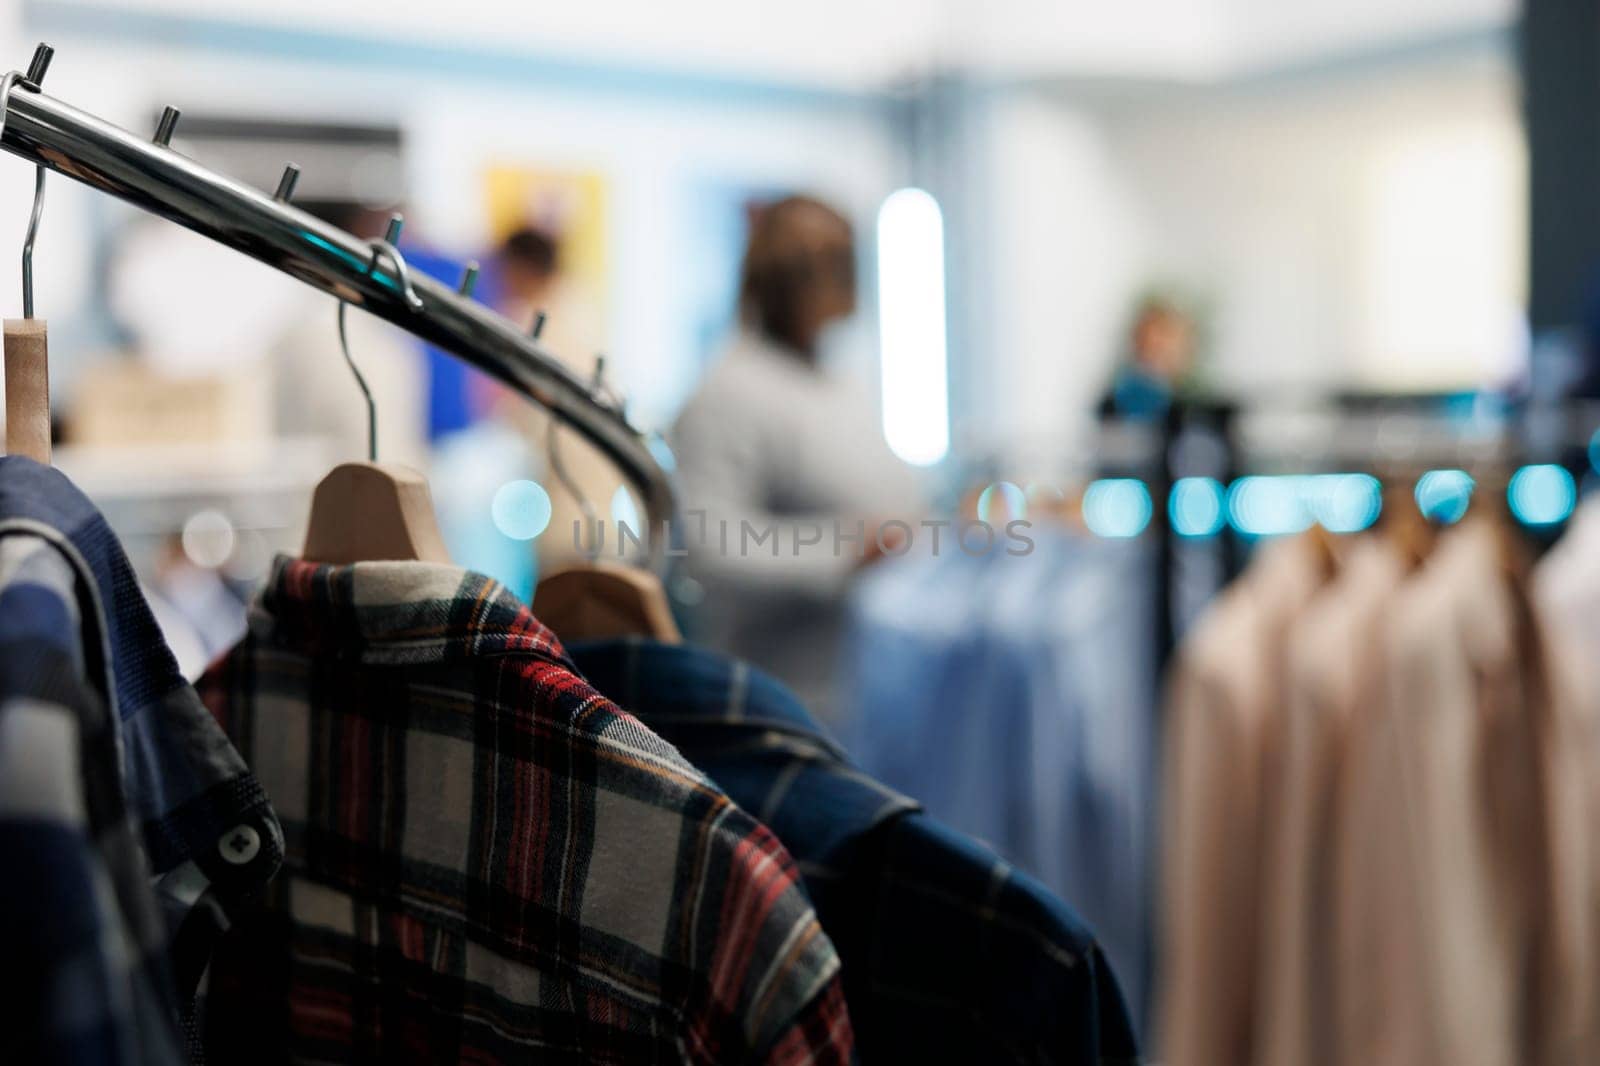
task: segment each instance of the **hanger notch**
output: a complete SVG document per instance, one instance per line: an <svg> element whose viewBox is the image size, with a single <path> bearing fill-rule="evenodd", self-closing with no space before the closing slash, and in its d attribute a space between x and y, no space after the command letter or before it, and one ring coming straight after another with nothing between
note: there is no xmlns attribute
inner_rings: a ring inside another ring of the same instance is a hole
<svg viewBox="0 0 1600 1066"><path fill-rule="evenodd" d="M53 58L54 50L48 43L42 42L37 45L26 73L22 80L24 85L32 91L39 91L45 76Z"/></svg>
<svg viewBox="0 0 1600 1066"><path fill-rule="evenodd" d="M283 203L289 203L293 196L300 174L300 168L294 163L290 161L285 167L273 196L274 200Z"/></svg>
<svg viewBox="0 0 1600 1066"><path fill-rule="evenodd" d="M157 128L153 138L153 143L162 147L169 147L177 126L181 113L179 109L166 105L158 122Z"/></svg>

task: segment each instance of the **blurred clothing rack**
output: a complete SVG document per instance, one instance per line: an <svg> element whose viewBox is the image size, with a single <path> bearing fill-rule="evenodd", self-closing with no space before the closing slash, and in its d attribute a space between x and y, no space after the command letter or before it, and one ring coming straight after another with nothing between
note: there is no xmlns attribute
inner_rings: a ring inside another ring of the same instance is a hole
<svg viewBox="0 0 1600 1066"><path fill-rule="evenodd" d="M464 294L419 274L409 284L420 303L411 304L391 262L373 263L373 244L321 221L287 202L294 183L288 173L278 196L270 196L208 170L161 142L144 139L19 82L4 108L0 147L28 162L48 168L189 229L359 307L476 366L552 412L613 460L640 494L650 525L650 565L659 572L666 564L667 524L675 514L675 496L668 476L646 437L630 424L621 405L599 394L514 324Z"/></svg>
<svg viewBox="0 0 1600 1066"><path fill-rule="evenodd" d="M1177 644L1182 626L1174 602L1180 545L1193 539L1175 529L1169 504L1174 486L1183 478L1213 478L1224 492L1245 475L1372 474L1385 482L1401 471L1414 477L1429 469L1460 469L1470 474L1496 469L1506 473L1525 464L1553 464L1565 468L1579 483L1594 461L1600 402L1578 399L1539 402L1486 395L1418 397L1349 396L1313 406L1208 400L1176 402L1158 417L1104 419L1095 429L1092 448L1099 476L1134 477L1146 483L1151 499L1150 523L1156 540L1155 611L1157 662L1165 664ZM1209 539L1218 555L1217 573L1224 586L1241 572L1247 540L1224 523Z"/></svg>

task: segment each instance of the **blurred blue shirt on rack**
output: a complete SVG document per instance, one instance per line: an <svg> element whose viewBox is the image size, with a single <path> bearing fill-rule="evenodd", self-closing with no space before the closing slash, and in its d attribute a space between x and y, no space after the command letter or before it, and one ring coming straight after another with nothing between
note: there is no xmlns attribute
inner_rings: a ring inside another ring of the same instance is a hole
<svg viewBox="0 0 1600 1066"><path fill-rule="evenodd" d="M1155 793L1155 713L1158 699L1152 546L1136 540L1105 540L1034 527L1035 550L1026 555L946 553L888 560L864 576L854 597L842 697L849 748L867 772L922 802L930 813L985 841L1062 896L1094 926L1139 1018L1143 1013L1148 972Z"/></svg>

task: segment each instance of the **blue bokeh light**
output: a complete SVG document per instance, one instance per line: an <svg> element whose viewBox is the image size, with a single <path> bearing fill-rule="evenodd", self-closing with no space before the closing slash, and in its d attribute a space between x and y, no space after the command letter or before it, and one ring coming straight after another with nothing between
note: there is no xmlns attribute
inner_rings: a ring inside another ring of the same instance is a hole
<svg viewBox="0 0 1600 1066"><path fill-rule="evenodd" d="M662 436L654 432L646 436L646 446L665 472L674 473L678 467L674 451Z"/></svg>
<svg viewBox="0 0 1600 1066"><path fill-rule="evenodd" d="M643 531L643 519L632 494L625 485L619 485L613 495L609 509L612 522L620 530L623 526L635 534Z"/></svg>
<svg viewBox="0 0 1600 1066"><path fill-rule="evenodd" d="M528 480L513 480L502 485L496 491L491 503L491 517L496 528L507 537L517 540L531 540L543 533L550 523L552 512L551 500L545 489L535 482Z"/></svg>
<svg viewBox="0 0 1600 1066"><path fill-rule="evenodd" d="M1256 537L1287 535L1305 530L1315 522L1334 533L1353 533L1368 528L1377 520L1382 508L1382 487L1377 478L1365 473L1333 473L1312 475L1249 476L1238 479L1229 487L1227 499L1228 520L1241 535Z"/></svg>
<svg viewBox="0 0 1600 1066"><path fill-rule="evenodd" d="M1002 481L992 483L983 490L977 501L977 515L979 520L991 524L1002 525L1009 521L1027 518L1027 496L1023 489L1014 483Z"/></svg>
<svg viewBox="0 0 1600 1066"><path fill-rule="evenodd" d="M1600 429L1597 429L1591 437L1588 445L1587 452L1591 468L1600 473Z"/></svg>
<svg viewBox="0 0 1600 1066"><path fill-rule="evenodd" d="M1309 527L1313 518L1301 491L1301 478L1290 476L1248 476L1237 479L1229 488L1227 502L1229 523L1240 533L1247 536L1274 536L1299 532Z"/></svg>
<svg viewBox="0 0 1600 1066"><path fill-rule="evenodd" d="M1353 533L1369 528L1380 516L1382 505L1382 486L1376 477L1364 473L1338 473L1308 476L1301 479L1302 500L1316 522L1331 533Z"/></svg>
<svg viewBox="0 0 1600 1066"><path fill-rule="evenodd" d="M1171 527L1177 535L1187 537L1208 537L1217 534L1225 524L1225 492L1219 481L1208 477L1186 477L1178 479L1173 485L1168 502L1168 511Z"/></svg>
<svg viewBox="0 0 1600 1066"><path fill-rule="evenodd" d="M1418 480L1414 493L1419 510L1427 520L1447 525L1457 523L1467 512L1476 481L1466 472L1458 469L1427 470Z"/></svg>
<svg viewBox="0 0 1600 1066"><path fill-rule="evenodd" d="M1153 506L1149 490L1141 480L1127 478L1095 480L1089 484L1083 496L1082 511L1085 524L1096 535L1109 538L1132 538L1143 532L1152 517Z"/></svg>
<svg viewBox="0 0 1600 1066"><path fill-rule="evenodd" d="M1512 514L1523 524L1534 526L1552 525L1564 521L1572 512L1577 499L1576 484L1571 474L1561 466L1553 464L1538 464L1523 467L1516 471L1507 487L1507 497Z"/></svg>

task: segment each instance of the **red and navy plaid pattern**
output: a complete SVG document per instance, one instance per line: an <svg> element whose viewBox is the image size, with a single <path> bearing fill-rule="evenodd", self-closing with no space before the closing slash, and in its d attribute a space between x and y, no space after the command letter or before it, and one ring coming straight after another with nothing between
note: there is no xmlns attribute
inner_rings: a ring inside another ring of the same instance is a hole
<svg viewBox="0 0 1600 1066"><path fill-rule="evenodd" d="M851 1059L853 1041L834 951L802 891L794 863L778 841L668 745L597 693L577 674L554 636L496 581L451 567L416 563L366 563L336 568L280 559L252 617L249 635L200 681L201 693L272 797L284 830L286 874L257 923L236 929L228 954L214 963L208 1006L207 1047L216 1061L844 1063Z"/></svg>

